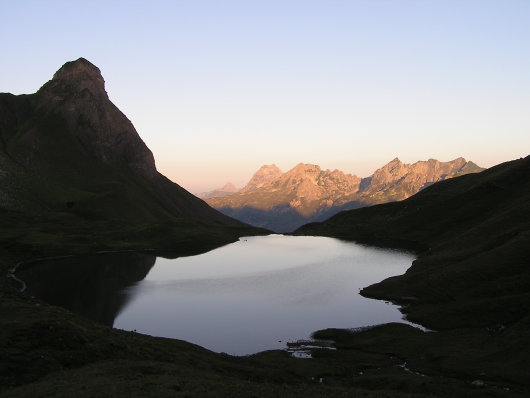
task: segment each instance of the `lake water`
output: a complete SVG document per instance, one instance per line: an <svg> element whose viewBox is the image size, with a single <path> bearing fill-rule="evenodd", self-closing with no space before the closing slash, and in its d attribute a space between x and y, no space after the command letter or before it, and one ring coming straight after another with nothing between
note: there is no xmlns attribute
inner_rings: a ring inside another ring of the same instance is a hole
<svg viewBox="0 0 530 398"><path fill-rule="evenodd" d="M47 293L39 286L33 293L55 303L117 328L153 335L180 339L195 343L214 351L238 355L250 354L265 350L286 348L286 343L309 338L312 332L326 328L353 328L389 322L404 322L397 307L383 301L368 299L357 294L361 288L394 275L402 274L410 265L414 257L409 253L373 248L329 238L271 235L243 238L239 241L200 255L170 259L142 254L113 254L106 257L94 256L84 260L73 259L52 263L44 263L16 273L28 286L28 291L41 285L46 275L61 273L61 277L54 279L52 293ZM77 269L85 269L82 275L64 275ZM69 292L60 294L58 286Z"/></svg>

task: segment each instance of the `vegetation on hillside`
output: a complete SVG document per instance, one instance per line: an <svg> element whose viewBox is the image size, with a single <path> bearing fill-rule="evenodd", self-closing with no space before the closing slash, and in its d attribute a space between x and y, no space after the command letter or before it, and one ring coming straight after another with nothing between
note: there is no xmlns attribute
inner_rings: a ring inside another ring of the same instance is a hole
<svg viewBox="0 0 530 398"><path fill-rule="evenodd" d="M528 250L528 178L530 158L498 166L476 176L466 176L435 185L407 201L342 213L326 223L309 225L299 232L327 235L398 247L415 247L419 258L405 275L365 289L364 293L405 302L410 317L438 330L426 333L406 325L389 324L357 331L329 329L315 333L316 338L334 342L337 350L315 349L312 359L291 358L286 352L273 351L240 358L210 352L192 344L110 329L18 292L16 282L5 278L0 284L0 311L3 322L0 338L1 389L3 396L14 397L33 395L58 396L299 396L409 397L422 396L485 396L500 397L527 396L530 390L528 379L529 335L527 278ZM94 248L82 239L74 246L65 235L51 233L41 242L37 224L27 225L27 233L35 237L24 246L3 247L0 256L3 271L27 255L26 250L33 246L33 253L63 254L69 250L91 252ZM141 248L143 238L152 248L160 237L144 235L145 231L139 231L137 245ZM118 231L108 230L109 239ZM111 241L120 249L119 240ZM489 298L483 295L491 288Z"/></svg>
<svg viewBox="0 0 530 398"><path fill-rule="evenodd" d="M444 369L449 363L455 373L476 369L478 378L513 380L525 388L529 387L530 350L530 157L498 165L479 174L464 176L435 184L407 200L340 213L323 223L309 224L297 230L297 234L330 236L372 244L417 250L418 257L404 275L390 278L363 289L362 295L402 303L408 319L438 331L415 338L413 343L418 351L415 356L411 351L407 358L416 364L429 362ZM356 345L357 336L334 331L329 331L318 336L336 340L340 346ZM405 348L410 342L405 338L401 344Z"/></svg>
<svg viewBox="0 0 530 398"><path fill-rule="evenodd" d="M529 239L529 158L499 166L477 175L468 175L437 184L406 201L343 213L322 224L308 225L297 233L326 235L383 245L417 249L419 258L405 275L365 289L362 294L406 302L410 318L441 331L429 334L409 326L392 324L354 331L329 329L315 333L316 338L332 341L337 350L315 349L312 359L293 358L285 351L270 351L243 358L216 354L190 343L117 330L95 323L20 291L20 282L11 277L0 278L0 393L2 397L165 397L242 396L268 397L289 396L416 397L425 395L443 397L521 397L529 395ZM242 235L267 233L223 216L157 172L152 155L123 114L108 101L98 69L83 59L68 64L36 94L25 96L0 95L0 272L9 277L17 264L55 256L93 254L99 251L162 251L173 256L195 254L235 240ZM130 269L139 278L148 265Z"/></svg>

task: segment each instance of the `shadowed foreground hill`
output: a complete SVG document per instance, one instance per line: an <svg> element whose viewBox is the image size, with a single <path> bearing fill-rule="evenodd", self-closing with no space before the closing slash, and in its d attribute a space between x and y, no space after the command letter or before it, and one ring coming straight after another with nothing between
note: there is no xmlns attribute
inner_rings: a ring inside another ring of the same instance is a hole
<svg viewBox="0 0 530 398"><path fill-rule="evenodd" d="M404 297L412 297L412 304L407 310L409 318L438 330L459 327L485 327L502 328L529 323L530 297L530 157L502 164L478 174L471 174L438 183L403 201L339 213L325 222L306 225L297 230L296 234L331 236L381 245L415 249L420 255L405 275L391 278L363 290L363 295L400 301Z"/></svg>
<svg viewBox="0 0 530 398"><path fill-rule="evenodd" d="M334 397L527 397L529 392L528 359L528 326L508 308L512 322L493 329L482 327L427 333L402 324L383 325L355 333L345 330L321 330L315 336L333 341L337 350L314 350L312 359L292 358L286 351L271 351L244 358L218 354L186 342L112 329L20 292L17 281L0 277L0 396L5 397ZM83 59L65 65L38 93L26 96L0 95L0 270L5 274L16 263L44 256L91 253L102 249L113 250L163 248L174 249L172 255L183 255L236 239L240 234L260 232L221 215L156 172L152 156L125 117L108 101L98 69ZM153 263L150 250L125 274L122 268L101 270L110 278L100 287L81 280L69 289L95 289L102 295L110 284L127 285L143 277ZM419 232L404 239L435 249L438 256L458 254L450 239L437 238L434 228L431 234ZM493 248L516 243L526 233L517 229L529 219L524 211L513 230L501 229L511 233L499 242L490 242ZM93 311L111 315L123 303L117 298L109 308L100 308L96 294ZM504 283L505 293L516 292L524 279L512 278L512 284ZM514 163L528 181L528 161ZM375 228L375 237L396 244L396 236L387 237ZM463 212L463 225L475 225L476 219ZM519 257L507 258L507 264L520 264ZM426 312L422 319L434 322L432 312ZM473 228L452 230L466 234ZM462 320L444 315L455 324ZM520 309L507 295L505 301ZM504 213L497 213L501 227ZM515 176L521 187L529 187ZM483 190L496 190L487 185Z"/></svg>
<svg viewBox="0 0 530 398"><path fill-rule="evenodd" d="M104 246L111 231L115 240L119 235L129 242L141 235L158 239L165 233L168 247L175 241L186 241L191 245L226 243L239 235L253 232L247 226L221 214L162 175L156 169L153 156L125 115L109 100L99 69L81 57L76 61L66 63L56 74L33 95L0 94L0 210L2 214L3 233L10 232L3 241L13 245L36 242L42 243L49 234L62 233L75 244L75 236L80 240L89 233L96 247ZM40 231L32 233L28 226L38 227Z"/></svg>

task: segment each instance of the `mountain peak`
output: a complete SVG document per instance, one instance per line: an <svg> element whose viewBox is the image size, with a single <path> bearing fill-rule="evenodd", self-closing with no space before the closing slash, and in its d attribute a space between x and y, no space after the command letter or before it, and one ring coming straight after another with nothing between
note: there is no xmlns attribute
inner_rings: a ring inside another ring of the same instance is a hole
<svg viewBox="0 0 530 398"><path fill-rule="evenodd" d="M198 193L197 196L202 199L207 199L220 197L224 197L235 193L239 191L238 190L235 185L230 182L227 182L223 187L215 189L216 190L206 192Z"/></svg>
<svg viewBox="0 0 530 398"><path fill-rule="evenodd" d="M237 188L236 187L233 183L229 182L227 182L221 189L222 191L227 192L237 192Z"/></svg>
<svg viewBox="0 0 530 398"><path fill-rule="evenodd" d="M260 226L279 232L291 231L304 223L324 219L342 210L404 199L434 183L451 177L481 170L478 166L461 158L448 162L440 162L434 159L419 161L413 164L405 164L396 157L384 166L374 172L372 176L363 179L351 174L346 174L339 170L323 170L316 164L300 163L283 174L276 166L264 166L258 170L243 191L223 197L218 196L209 198L207 202L212 206L235 218L253 225ZM279 175L275 178L268 173L275 170Z"/></svg>
<svg viewBox="0 0 530 398"><path fill-rule="evenodd" d="M317 165L313 164L300 163L294 167L290 172L298 172L309 173L320 172L321 168Z"/></svg>
<svg viewBox="0 0 530 398"><path fill-rule="evenodd" d="M397 157L396 157L390 161L386 166L391 165L402 164L401 160Z"/></svg>
<svg viewBox="0 0 530 398"><path fill-rule="evenodd" d="M242 189L241 189L240 193L243 193L255 190L260 188L283 174L281 170L274 164L262 166L252 177L248 184Z"/></svg>
<svg viewBox="0 0 530 398"><path fill-rule="evenodd" d="M74 61L67 62L54 74L53 78L43 85L36 95L35 105L43 114L60 115L64 123L68 126L68 130L89 154L105 163L115 166L131 168L150 176L157 172L153 155L139 136L131 122L110 100L105 90L105 83L99 68L84 58L80 58Z"/></svg>
<svg viewBox="0 0 530 398"><path fill-rule="evenodd" d="M96 66L84 58L81 57L76 60L67 62L55 73L53 78L54 80L61 79L70 79L73 77L79 77L80 75L94 79L98 79L103 80L100 69Z"/></svg>
<svg viewBox="0 0 530 398"><path fill-rule="evenodd" d="M100 69L84 58L79 59L65 63L54 75L52 79L43 86L40 91L46 91L75 93L87 90L94 95L108 97L105 88L105 82L101 73Z"/></svg>
<svg viewBox="0 0 530 398"><path fill-rule="evenodd" d="M0 149L0 214L13 210L29 221L39 220L46 231L52 224L54 233L65 234L62 228L78 221L80 230L91 234L103 229L115 232L120 242L127 235L134 241L157 224L170 234L182 229L190 232L176 232L178 239L188 235L193 241L193 247L200 247L196 242L204 233L211 224L216 232L224 226L241 226L241 224L215 211L179 186L157 172L153 155L138 134L132 123L109 99L104 88L104 80L99 69L83 57L74 61L65 63L37 93L18 96L0 93L0 140L5 148ZM215 242L228 242L232 233L218 233L219 238L206 236L205 241L209 248ZM186 218L190 223L174 222ZM90 240L90 246L100 244ZM176 242L163 238L163 242Z"/></svg>

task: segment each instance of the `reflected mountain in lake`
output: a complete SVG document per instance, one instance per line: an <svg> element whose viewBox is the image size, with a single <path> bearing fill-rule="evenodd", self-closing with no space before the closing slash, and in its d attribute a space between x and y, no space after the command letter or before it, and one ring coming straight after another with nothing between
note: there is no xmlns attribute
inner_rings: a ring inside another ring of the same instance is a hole
<svg viewBox="0 0 530 398"><path fill-rule="evenodd" d="M16 275L26 283L28 294L41 298L51 304L61 306L73 312L95 321L112 327L117 316L127 303L130 297L127 288L144 279L156 262L156 256L139 252L128 252L124 253L107 253L84 257L68 258L38 262L19 267Z"/></svg>
<svg viewBox="0 0 530 398"><path fill-rule="evenodd" d="M203 254L170 259L142 253L108 254L38 263L17 272L17 276L26 282L29 293L110 326L152 335L186 340L215 351L238 355L250 354L269 349L284 349L286 342L310 338L311 332L326 328L352 328L390 322L404 322L397 307L388 303L363 297L358 293L361 288L391 276L403 273L412 262L413 256L407 253L368 247L331 238L270 235L246 238Z"/></svg>

